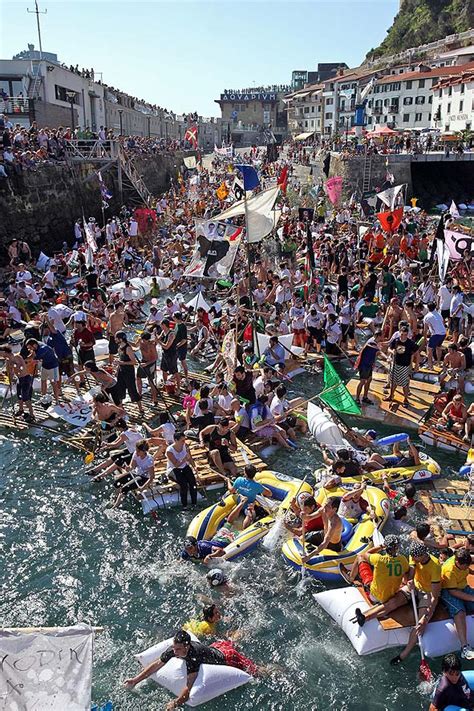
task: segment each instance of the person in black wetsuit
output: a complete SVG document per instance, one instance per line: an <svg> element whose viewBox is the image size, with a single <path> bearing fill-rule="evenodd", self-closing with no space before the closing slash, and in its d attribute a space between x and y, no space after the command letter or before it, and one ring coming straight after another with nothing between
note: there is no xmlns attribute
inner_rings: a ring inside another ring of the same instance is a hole
<svg viewBox="0 0 474 711"><path fill-rule="evenodd" d="M128 342L126 333L122 331L118 331L114 337L118 345L118 352L119 364L117 372L117 388L120 400L124 399L127 391L131 401L137 403L141 415L144 415L143 407L141 402L141 398L137 390L136 383L135 366L137 362L135 355L131 346Z"/></svg>

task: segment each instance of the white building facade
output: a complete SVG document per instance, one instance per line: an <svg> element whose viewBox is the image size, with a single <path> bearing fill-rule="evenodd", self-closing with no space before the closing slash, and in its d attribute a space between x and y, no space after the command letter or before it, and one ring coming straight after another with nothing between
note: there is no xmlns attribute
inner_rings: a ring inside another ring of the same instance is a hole
<svg viewBox="0 0 474 711"><path fill-rule="evenodd" d="M446 132L454 132L474 129L474 69L468 70L464 69L448 77L441 79L432 87L433 99L433 109L432 126Z"/></svg>

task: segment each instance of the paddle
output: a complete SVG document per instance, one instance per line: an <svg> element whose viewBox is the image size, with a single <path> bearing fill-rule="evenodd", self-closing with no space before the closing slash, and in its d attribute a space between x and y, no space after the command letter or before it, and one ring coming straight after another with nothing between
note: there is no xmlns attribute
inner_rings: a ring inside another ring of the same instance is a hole
<svg viewBox="0 0 474 711"><path fill-rule="evenodd" d="M263 545L266 549L271 551L275 549L277 543L281 535L284 523L284 517L288 509L281 509L276 517L273 525L270 532L266 537L263 543ZM296 499L301 491L302 486L306 481L308 475L305 475L304 479L300 483L294 498Z"/></svg>
<svg viewBox="0 0 474 711"><path fill-rule="evenodd" d="M419 649L420 647L421 660L419 670L419 675L420 681L424 681L428 682L432 680L432 673L429 665L425 657L424 651L420 635L417 635L418 639ZM417 626L419 622L418 611L415 598L415 594L413 589L410 590L415 622Z"/></svg>

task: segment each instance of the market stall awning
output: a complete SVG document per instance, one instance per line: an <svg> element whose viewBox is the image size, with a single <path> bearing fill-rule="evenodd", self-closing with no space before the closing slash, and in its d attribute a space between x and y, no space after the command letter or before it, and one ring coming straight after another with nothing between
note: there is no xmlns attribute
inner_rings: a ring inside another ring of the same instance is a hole
<svg viewBox="0 0 474 711"><path fill-rule="evenodd" d="M296 140L301 141L299 140L304 140L308 138L314 134L314 131L310 131L312 132L308 132L302 133L296 136L295 139Z"/></svg>

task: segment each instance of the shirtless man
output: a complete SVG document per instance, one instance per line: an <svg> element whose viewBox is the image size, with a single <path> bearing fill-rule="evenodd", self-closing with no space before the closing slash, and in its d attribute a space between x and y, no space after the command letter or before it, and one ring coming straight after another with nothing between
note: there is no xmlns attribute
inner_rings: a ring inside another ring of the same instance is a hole
<svg viewBox="0 0 474 711"><path fill-rule="evenodd" d="M464 354L458 350L458 347L456 343L451 343L448 348L448 351L443 360L443 369L440 375L440 388L442 389L445 381L449 374L457 383L457 389L460 394L464 393L465 382L464 378L466 367L466 362Z"/></svg>
<svg viewBox="0 0 474 711"><path fill-rule="evenodd" d="M32 422L35 420L31 401L33 389L33 376L28 365L22 356L18 354L13 354L11 346L2 346L0 349L0 357L5 359L6 363L6 368L13 395L13 383L15 378L18 379L16 391L17 395L19 408L16 414L24 417L27 421ZM28 414L23 413L25 404L28 409Z"/></svg>
<svg viewBox="0 0 474 711"><path fill-rule="evenodd" d="M384 334L389 340L393 334L397 330L399 322L402 316L402 309L399 304L397 297L393 297L391 300L386 312L382 328Z"/></svg>
<svg viewBox="0 0 474 711"><path fill-rule="evenodd" d="M143 378L147 379L151 388L151 395L153 403L157 405L157 389L155 385L156 366L158 355L156 346L156 342L152 340L151 333L144 331L141 336L138 344L141 354L141 362L137 372L137 389L140 395L142 394L142 382Z"/></svg>
<svg viewBox="0 0 474 711"><path fill-rule="evenodd" d="M119 301L111 306L112 310L108 318L107 328L106 332L109 343L109 355L108 357L109 365L112 365L114 357L118 352L118 346L114 337L117 332L122 331L127 320L123 303Z"/></svg>
<svg viewBox="0 0 474 711"><path fill-rule="evenodd" d="M337 512L340 504L340 498L335 496L329 496L322 508L308 516L303 513L301 517L304 527L307 520L310 520L312 517L321 515L323 523L323 530L317 532L311 536L311 545L316 545L315 549L305 555L303 555L301 559L303 563L316 556L323 550L328 550L336 552L340 552L343 546L341 540L342 530L343 526L342 521Z"/></svg>

